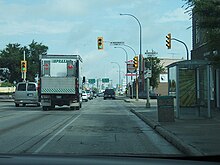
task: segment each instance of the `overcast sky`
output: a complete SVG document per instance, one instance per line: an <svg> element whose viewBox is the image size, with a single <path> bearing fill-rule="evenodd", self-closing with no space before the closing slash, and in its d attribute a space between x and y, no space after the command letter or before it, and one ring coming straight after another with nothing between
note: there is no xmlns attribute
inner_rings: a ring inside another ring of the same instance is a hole
<svg viewBox="0 0 220 165"><path fill-rule="evenodd" d="M128 13L136 16L142 24L142 55L147 50L153 50L158 52L158 57L177 58L186 58L186 52L184 46L179 43L173 41L171 50L166 49L165 37L170 31L172 36L185 42L191 51L192 29L186 29L191 26L191 21L188 15L184 13L183 0L0 0L0 50L4 49L6 44L13 43L19 43L23 46L28 45L34 40L49 47L48 54L78 54L82 56L83 60L83 75L89 78L98 78L109 77L114 83L118 83L118 66L110 62L116 62L120 64L121 70L125 72L125 52L121 49L116 49L106 41L121 41L130 46L139 54L139 26L137 22L133 17L127 16L120 16L120 13ZM106 42L102 52L97 49L97 36L102 36ZM130 49L125 47L128 53L129 59L133 59L134 54Z"/></svg>

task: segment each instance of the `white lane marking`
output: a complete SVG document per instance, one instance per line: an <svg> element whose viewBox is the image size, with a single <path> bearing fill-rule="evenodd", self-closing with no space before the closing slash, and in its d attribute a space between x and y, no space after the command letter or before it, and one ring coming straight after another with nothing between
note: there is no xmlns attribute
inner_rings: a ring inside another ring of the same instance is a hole
<svg viewBox="0 0 220 165"><path fill-rule="evenodd" d="M75 121L81 116L81 114L75 118L67 124L55 134L44 143L36 150L35 151L34 153L38 153L49 143L59 134L67 127Z"/></svg>

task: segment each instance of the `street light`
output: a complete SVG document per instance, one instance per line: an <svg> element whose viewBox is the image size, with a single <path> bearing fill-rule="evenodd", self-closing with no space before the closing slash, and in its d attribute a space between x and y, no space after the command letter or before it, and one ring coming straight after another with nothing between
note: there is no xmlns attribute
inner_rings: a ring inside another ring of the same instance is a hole
<svg viewBox="0 0 220 165"><path fill-rule="evenodd" d="M121 73L120 65L116 62L111 62L113 65L113 63L118 65L119 69L119 90L120 88L120 78L121 80L120 71Z"/></svg>
<svg viewBox="0 0 220 165"><path fill-rule="evenodd" d="M122 47L115 47L113 48L118 48L123 49L126 55L126 64L125 62L126 66L125 69L126 67L126 72L127 74L127 66L128 58L128 54L126 50ZM128 83L128 76L126 75L126 87Z"/></svg>
<svg viewBox="0 0 220 165"><path fill-rule="evenodd" d="M122 46L125 46L129 48L134 52L134 56L138 55L137 54L136 51L130 46L125 44Z"/></svg>
<svg viewBox="0 0 220 165"><path fill-rule="evenodd" d="M134 52L134 56L138 55L137 54L136 51L130 46L125 44L122 46L125 46L129 48ZM131 87L131 98L133 98L133 88L132 90L133 86L132 84ZM133 82L132 79L133 81L133 76L131 76L131 82ZM138 101L138 97L136 97L137 99Z"/></svg>
<svg viewBox="0 0 220 165"><path fill-rule="evenodd" d="M131 14L121 14L123 13L119 14L123 16L124 15L125 15L133 17L133 18L138 22L139 26L140 31L139 29L140 34L139 37L140 41L139 45L140 43L139 47L140 45L139 60L139 75L142 76L142 83L144 86L144 75L140 73L144 72L143 71L142 62L142 27L140 22L137 17ZM136 100L138 100L138 83L137 72L136 75ZM149 107L150 107L148 99L147 102L146 106ZM147 87L148 89L148 86Z"/></svg>
<svg viewBox="0 0 220 165"><path fill-rule="evenodd" d="M138 23L139 24L140 32L140 37L139 35L140 42L139 40L140 44L139 42L140 46L139 44L140 48L139 57L140 60L139 61L139 67L140 65L139 70L139 74L141 72L142 68L141 69L142 64L141 66L142 59L141 61L142 47L142 27L140 22L137 17L131 14L121 14L123 13L119 14L123 16L124 15L125 15L133 17Z"/></svg>

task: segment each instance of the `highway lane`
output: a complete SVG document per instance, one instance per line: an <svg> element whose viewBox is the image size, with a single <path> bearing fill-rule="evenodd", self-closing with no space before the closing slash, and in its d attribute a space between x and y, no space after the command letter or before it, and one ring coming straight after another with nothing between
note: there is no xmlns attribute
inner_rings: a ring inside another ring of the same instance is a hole
<svg viewBox="0 0 220 165"><path fill-rule="evenodd" d="M88 102L83 102L83 108L78 111L72 111L67 108L69 107L58 107L54 110L43 112L40 107L29 106L25 107L15 107L13 103L0 103L0 153L11 153L56 154L60 154L105 155L154 155L181 154L178 150L157 134L148 126L127 109L123 100L103 100L103 98L97 98Z"/></svg>

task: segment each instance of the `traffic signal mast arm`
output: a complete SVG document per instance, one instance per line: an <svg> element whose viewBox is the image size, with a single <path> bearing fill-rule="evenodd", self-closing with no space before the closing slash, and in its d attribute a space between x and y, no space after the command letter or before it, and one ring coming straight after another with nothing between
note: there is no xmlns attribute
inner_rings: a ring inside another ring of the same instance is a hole
<svg viewBox="0 0 220 165"><path fill-rule="evenodd" d="M180 40L175 38L171 38L171 40L174 40L181 43L185 46L187 55L187 60L189 60L189 53L188 48L186 44L185 42L184 44L184 42Z"/></svg>

